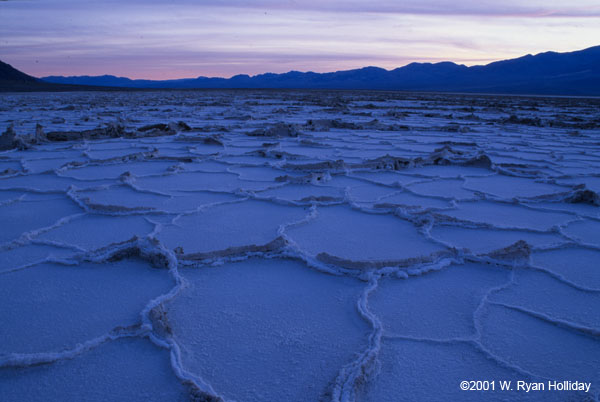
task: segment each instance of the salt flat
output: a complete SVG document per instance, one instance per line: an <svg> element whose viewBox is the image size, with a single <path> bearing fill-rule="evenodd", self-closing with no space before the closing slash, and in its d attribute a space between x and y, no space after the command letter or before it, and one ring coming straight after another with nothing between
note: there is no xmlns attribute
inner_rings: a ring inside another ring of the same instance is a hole
<svg viewBox="0 0 600 402"><path fill-rule="evenodd" d="M349 401L531 400L582 401L600 400L600 99L318 91L159 91L153 92L6 94L0 100L0 130L6 130L0 163L0 401L46 400ZM499 380L592 382L590 391L539 392L499 391ZM496 380L495 392L461 391L462 380Z"/></svg>

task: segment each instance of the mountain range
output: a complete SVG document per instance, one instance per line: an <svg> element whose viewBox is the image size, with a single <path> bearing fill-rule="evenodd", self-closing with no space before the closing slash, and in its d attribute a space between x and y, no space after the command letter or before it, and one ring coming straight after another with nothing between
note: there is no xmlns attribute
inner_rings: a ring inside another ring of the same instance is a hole
<svg viewBox="0 0 600 402"><path fill-rule="evenodd" d="M0 92L21 92L44 91L63 91L100 90L115 90L115 88L110 88L102 86L98 87L94 86L84 86L73 84L59 84L47 82L44 81L26 74L16 69L10 65L1 61L0 62ZM118 90L122 90L124 88L118 88Z"/></svg>
<svg viewBox="0 0 600 402"><path fill-rule="evenodd" d="M387 70L376 67L367 67L359 69L326 73L303 72L293 71L281 74L268 73L253 76L245 75L237 75L227 79L203 77L161 81L132 79L107 75L101 76L52 76L40 78L37 82L55 84L138 89L185 89L240 88L307 89L358 89L478 93L600 96L600 45L586 49L567 53L547 52L470 67L449 62L431 63L414 63L392 70ZM0 67L0 85L3 78L3 71Z"/></svg>

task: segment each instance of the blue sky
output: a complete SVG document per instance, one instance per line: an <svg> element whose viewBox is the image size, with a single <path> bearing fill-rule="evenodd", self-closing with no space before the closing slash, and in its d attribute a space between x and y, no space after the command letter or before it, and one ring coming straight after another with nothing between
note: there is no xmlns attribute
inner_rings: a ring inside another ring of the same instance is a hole
<svg viewBox="0 0 600 402"><path fill-rule="evenodd" d="M230 76L241 73L253 74L294 70L324 72L374 65L390 69L415 61L432 62L449 60L470 65L550 50L571 51L600 44L600 3L596 0L575 0L571 1L539 0L518 1L464 0L447 1L437 0L380 1L334 0L259 0L255 1L215 0L202 1L180 0L87 1L82 0L0 0L0 59L32 75L89 75L110 74L135 78L160 79L205 76Z"/></svg>

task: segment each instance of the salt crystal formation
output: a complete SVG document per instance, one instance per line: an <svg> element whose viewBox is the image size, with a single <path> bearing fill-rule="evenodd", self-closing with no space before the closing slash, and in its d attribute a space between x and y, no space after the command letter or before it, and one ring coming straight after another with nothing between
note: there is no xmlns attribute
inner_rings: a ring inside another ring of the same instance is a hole
<svg viewBox="0 0 600 402"><path fill-rule="evenodd" d="M576 401L599 400L600 389L600 100L584 99L507 97L351 92L193 91L130 93L7 94L0 101L2 135L0 157L0 395L1 401L221 401L392 401L489 400ZM540 382L549 380L591 382L590 391L536 392L499 391L498 380ZM478 392L460 390L462 380L496 380L496 391Z"/></svg>

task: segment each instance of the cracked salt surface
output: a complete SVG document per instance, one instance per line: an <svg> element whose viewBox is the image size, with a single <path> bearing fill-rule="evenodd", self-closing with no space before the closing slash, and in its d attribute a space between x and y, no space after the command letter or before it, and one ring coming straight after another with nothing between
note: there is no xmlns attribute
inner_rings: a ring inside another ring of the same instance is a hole
<svg viewBox="0 0 600 402"><path fill-rule="evenodd" d="M366 267L392 265L403 265L424 260L444 250L444 248L420 236L416 227L410 222L405 221L398 217L392 217L381 214L370 214L343 206L318 207L315 217L305 223L293 226L286 230L286 235L297 247L303 253L316 257L324 262L335 261L342 266L360 269Z"/></svg>
<svg viewBox="0 0 600 402"><path fill-rule="evenodd" d="M356 302L364 286L358 279L325 275L308 269L300 262L284 260L262 260L254 259L205 269L187 269L180 271L189 284L167 307L167 314L174 337L182 347L182 364L189 370L199 374L227 399L249 401L318 400L329 393L340 368L353 361L355 352L366 347L366 340L370 328L355 311Z"/></svg>
<svg viewBox="0 0 600 402"><path fill-rule="evenodd" d="M508 308L503 305L490 304L486 308L481 318L482 333L481 344L493 354L509 364L518 367L525 372L534 374L542 378L578 378L583 381L595 384L600 380L600 374L597 363L600 359L597 336L587 334L570 325L557 325L560 321L540 315L536 315L513 308Z"/></svg>
<svg viewBox="0 0 600 402"><path fill-rule="evenodd" d="M350 92L166 91L137 93L6 94L0 101L0 128L17 134L0 159L0 400L255 401L397 401L482 400L581 401L600 400L600 271L599 122L597 100ZM460 380L592 381L590 393L461 392Z"/></svg>
<svg viewBox="0 0 600 402"><path fill-rule="evenodd" d="M167 352L157 348L149 342L138 338L116 340L102 344L89 352L71 359L60 360L52 364L11 369L0 369L0 394L5 402L40 401L40 402L78 400L103 402L108 400L121 401L190 401L189 392L186 386L181 384L173 373Z"/></svg>
<svg viewBox="0 0 600 402"><path fill-rule="evenodd" d="M543 233L525 230L509 230L494 228L472 228L453 225L444 225L442 226L435 226L431 229L430 233L433 239L437 240L451 247L466 249L475 254L485 254L522 240L526 241L531 246L541 248L547 248L567 243L567 241L557 233Z"/></svg>
<svg viewBox="0 0 600 402"><path fill-rule="evenodd" d="M3 357L0 361L27 360L23 354L33 354L41 352L58 352L102 335L119 326L135 325L139 319L139 313L150 299L168 291L174 285L167 272L151 268L143 261L126 260L118 262L82 263L75 265L64 265L44 263L21 270L3 274L2 281L4 288L1 298L2 309L0 315L3 324L0 335L3 340L0 350Z"/></svg>
<svg viewBox="0 0 600 402"><path fill-rule="evenodd" d="M181 247L187 255L196 255L200 258L208 258L212 256L225 255L253 250L257 251L262 247L274 242L279 236L279 228L287 222L292 222L302 220L307 212L304 208L270 204L263 201L249 200L238 202L210 206L195 214L181 216L176 218L171 225L166 225L156 237L168 247L173 249Z"/></svg>
<svg viewBox="0 0 600 402"><path fill-rule="evenodd" d="M461 391L456 385L466 378L501 378L514 383L518 380L535 381L537 379L520 374L495 362L467 343L459 341L438 342L415 338L384 340L381 352L381 363L380 374L370 383L366 385L365 400L370 402L425 401L445 400L454 401L504 401L508 400L525 401L565 401L564 397L558 393L543 393L542 397L538 394L519 393L517 397L512 398L502 391L472 392ZM444 390L443 396L438 395L432 396L433 390Z"/></svg>
<svg viewBox="0 0 600 402"><path fill-rule="evenodd" d="M371 309L383 322L385 336L410 336L419 338L438 339L470 337L475 331L472 317L481 299L488 290L504 283L508 277L508 271L498 267L479 264L466 264L464 265L452 265L442 270L405 280L391 279L381 280L377 291L371 296L370 305Z"/></svg>

